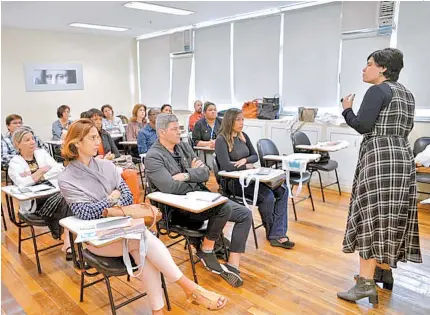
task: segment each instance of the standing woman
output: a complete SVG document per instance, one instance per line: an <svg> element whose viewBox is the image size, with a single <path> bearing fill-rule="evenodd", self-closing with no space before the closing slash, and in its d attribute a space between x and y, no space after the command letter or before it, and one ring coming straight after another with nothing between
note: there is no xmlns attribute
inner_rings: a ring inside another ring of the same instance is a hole
<svg viewBox="0 0 430 315"><path fill-rule="evenodd" d="M208 147L215 148L215 140L219 132L221 126L222 120L217 117L217 113L216 104L209 102L205 102L203 111L204 117L198 121L195 125L192 133L192 137L194 146Z"/></svg>
<svg viewBox="0 0 430 315"><path fill-rule="evenodd" d="M57 110L57 116L59 119L53 122L52 127L52 140L57 140L55 141L62 140L65 136L65 135L69 127L72 122L73 121L69 120L70 116L70 107L66 105L61 105Z"/></svg>
<svg viewBox="0 0 430 315"><path fill-rule="evenodd" d="M129 123L127 127L126 137L127 141L133 141L137 140L137 135L139 130L145 126L146 122L146 106L142 104L136 104L133 109L132 114L132 116Z"/></svg>
<svg viewBox="0 0 430 315"><path fill-rule="evenodd" d="M391 48L386 48L372 53L367 59L367 64L363 71L363 82L373 84L366 93L357 116L352 109L354 96L349 95L343 99L342 104L344 109L343 114L348 125L364 136L361 145L352 191L345 235L343 242L343 252L348 253L359 252L360 260L360 273L356 278L358 283L347 292L338 293L339 298L350 301L368 298L370 303L379 303L375 282L382 282L385 289L391 290L393 285L392 268L397 268L397 261L421 263L422 259L420 250L417 211L417 193L414 157L407 138L414 125L415 100L410 91L397 81L400 72L403 67L403 55L401 51Z"/></svg>

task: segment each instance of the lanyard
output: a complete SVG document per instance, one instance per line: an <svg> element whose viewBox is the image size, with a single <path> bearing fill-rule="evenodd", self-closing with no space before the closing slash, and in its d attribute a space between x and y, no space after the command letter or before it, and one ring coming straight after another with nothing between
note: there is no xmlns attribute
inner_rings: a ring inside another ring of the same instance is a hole
<svg viewBox="0 0 430 315"><path fill-rule="evenodd" d="M216 124L216 119L214 123L213 129L211 128L207 121L208 120L205 120L206 122L207 127L210 131L210 140L214 139L213 138L215 128Z"/></svg>

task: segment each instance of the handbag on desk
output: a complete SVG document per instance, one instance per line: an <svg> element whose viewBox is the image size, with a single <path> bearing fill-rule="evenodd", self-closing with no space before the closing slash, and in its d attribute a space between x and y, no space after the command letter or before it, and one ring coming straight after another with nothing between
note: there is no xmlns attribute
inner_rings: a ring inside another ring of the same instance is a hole
<svg viewBox="0 0 430 315"><path fill-rule="evenodd" d="M161 213L157 207L143 203L140 204L134 204L126 206L116 206L104 209L102 213L103 217L128 216L129 216L135 219L142 218L145 220L145 225L151 229L162 217Z"/></svg>
<svg viewBox="0 0 430 315"><path fill-rule="evenodd" d="M269 120L279 119L280 107L280 102L279 97L275 96L271 98L264 97L262 102L259 106L258 117L258 119Z"/></svg>
<svg viewBox="0 0 430 315"><path fill-rule="evenodd" d="M244 118L256 119L258 116L258 100L254 100L252 101L243 103L242 110Z"/></svg>
<svg viewBox="0 0 430 315"><path fill-rule="evenodd" d="M308 122L314 122L317 114L318 109L314 108L309 108L299 107L298 109L298 113L299 121Z"/></svg>

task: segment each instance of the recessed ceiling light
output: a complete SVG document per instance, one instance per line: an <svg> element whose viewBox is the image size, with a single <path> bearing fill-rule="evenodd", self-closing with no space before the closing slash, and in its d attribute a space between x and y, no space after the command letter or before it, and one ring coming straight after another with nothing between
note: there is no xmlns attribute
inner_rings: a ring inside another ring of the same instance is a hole
<svg viewBox="0 0 430 315"><path fill-rule="evenodd" d="M99 25L92 24L78 23L72 23L68 25L72 27L86 28L102 30L115 31L121 32L126 31L129 29L127 28L118 27Z"/></svg>
<svg viewBox="0 0 430 315"><path fill-rule="evenodd" d="M163 6L152 4L141 2L129 2L123 5L126 6L124 7L135 9L150 11L162 13L164 13L176 15L189 15L194 13L195 12L175 8Z"/></svg>

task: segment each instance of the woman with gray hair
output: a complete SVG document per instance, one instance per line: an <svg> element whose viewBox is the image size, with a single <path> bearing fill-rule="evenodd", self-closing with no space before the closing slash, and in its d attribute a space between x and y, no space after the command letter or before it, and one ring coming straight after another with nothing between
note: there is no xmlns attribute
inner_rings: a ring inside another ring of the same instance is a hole
<svg viewBox="0 0 430 315"><path fill-rule="evenodd" d="M57 185L56 181L52 182L52 180L56 179L64 169L63 165L58 163L51 157L47 151L37 148L32 129L28 127L19 127L13 134L12 138L15 146L19 153L10 160L8 173L12 181L16 186L21 188L47 182L54 185ZM19 212L25 214L35 214L40 216L45 221L51 232L54 239L61 239L62 229L59 224L59 220L65 217L73 215L67 204L59 192L46 198L39 198L34 201L21 201ZM66 253L66 259L71 260L69 233L65 231L65 238L62 250Z"/></svg>

